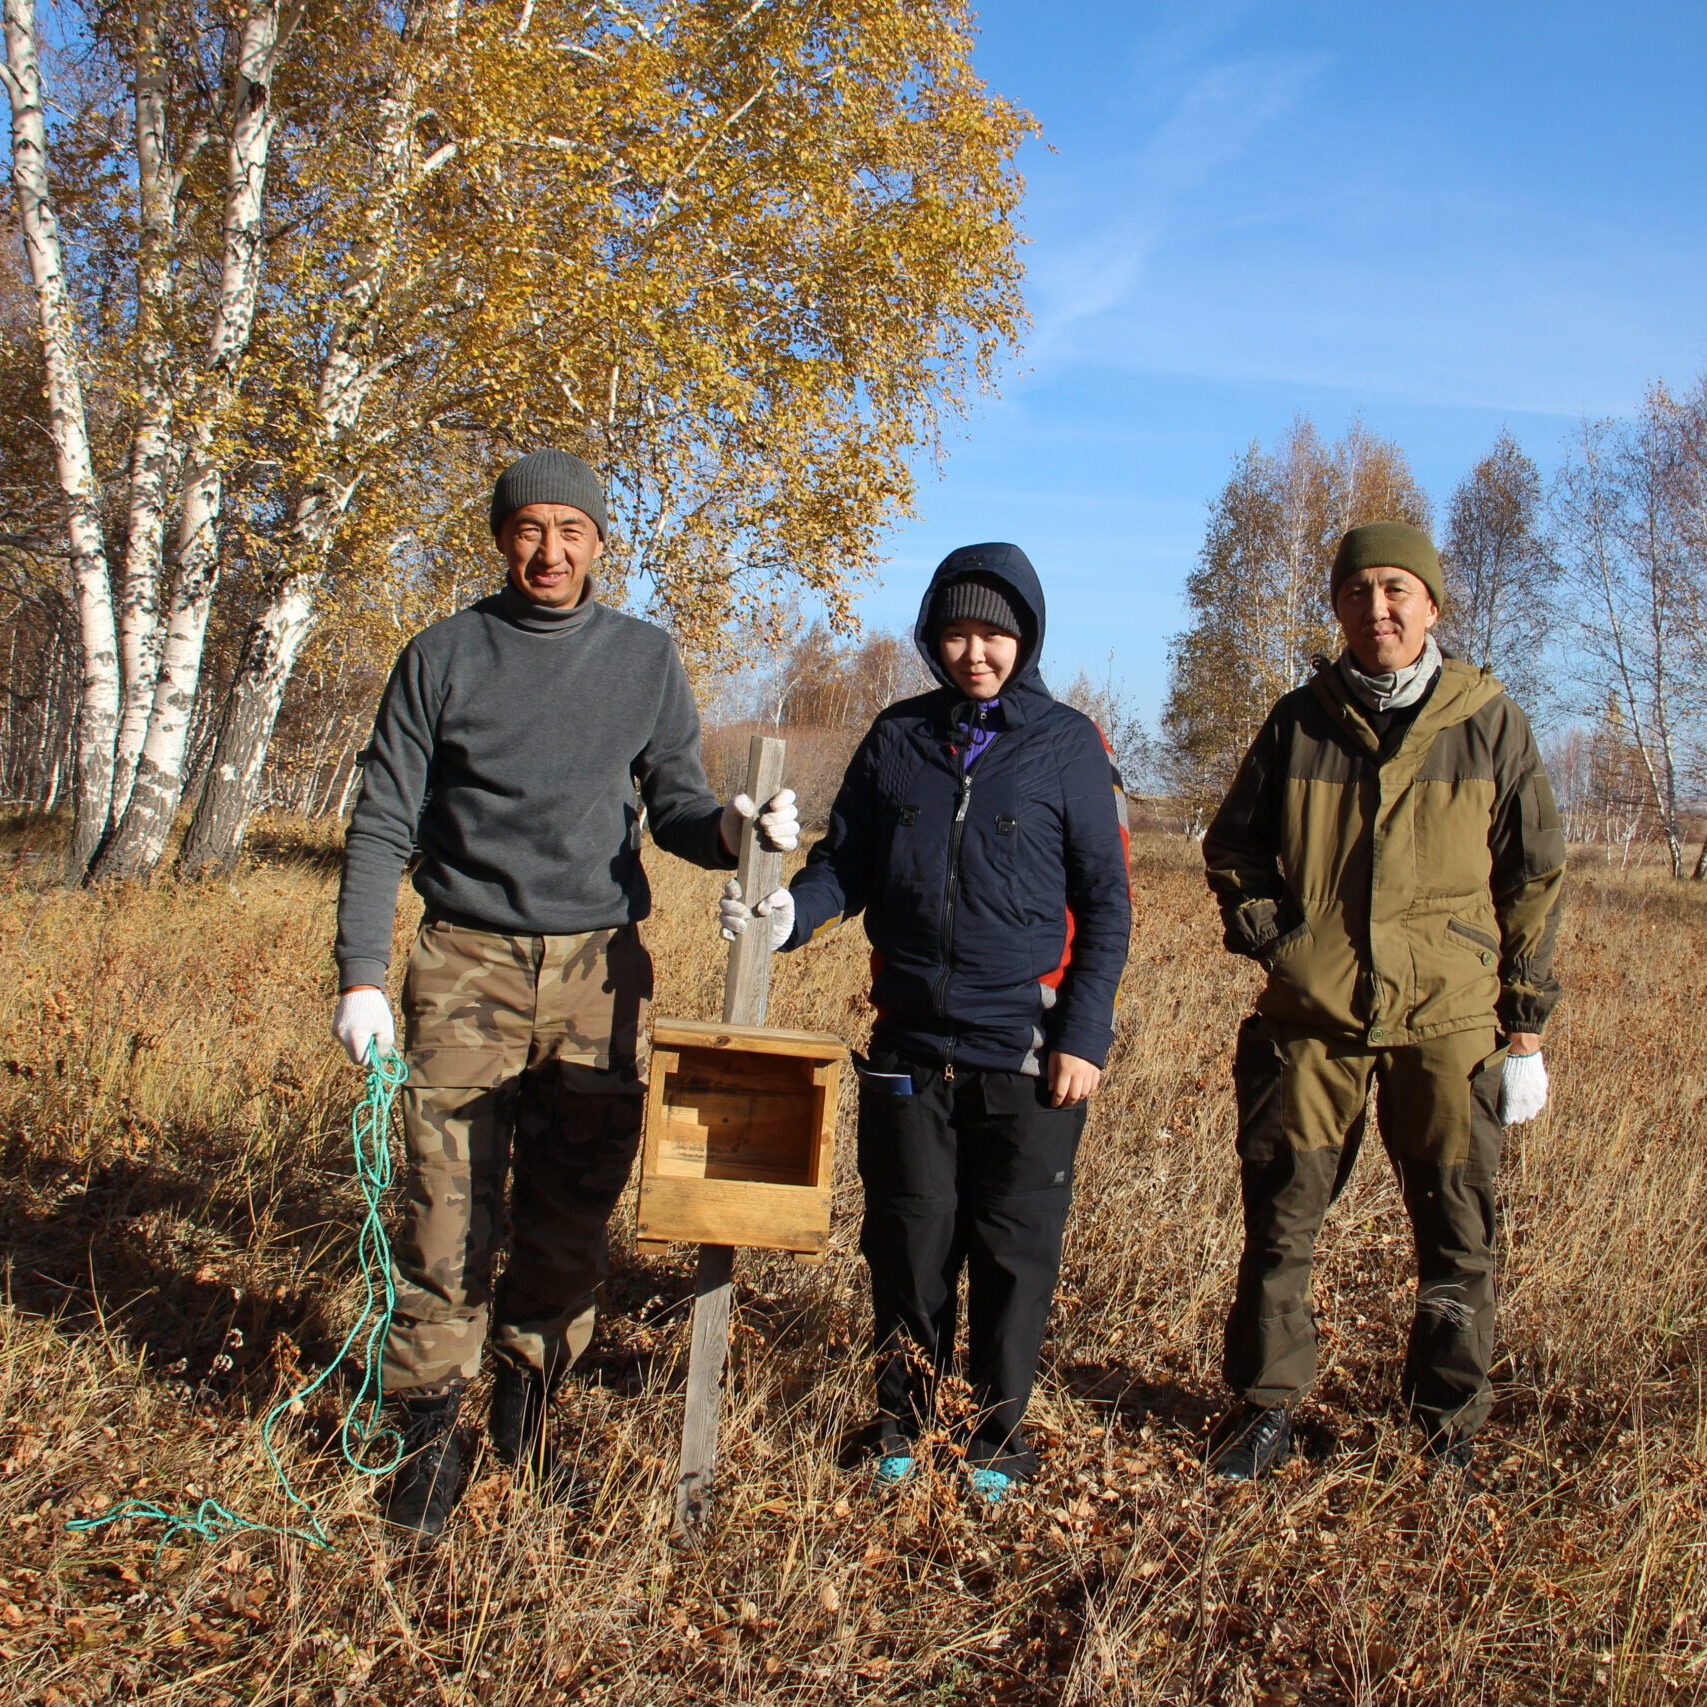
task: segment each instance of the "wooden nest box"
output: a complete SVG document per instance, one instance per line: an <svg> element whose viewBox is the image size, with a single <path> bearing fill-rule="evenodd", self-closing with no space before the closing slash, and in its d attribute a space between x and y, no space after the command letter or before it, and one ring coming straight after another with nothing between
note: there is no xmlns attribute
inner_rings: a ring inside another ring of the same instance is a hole
<svg viewBox="0 0 1707 1707"><path fill-rule="evenodd" d="M729 1024L659 1019L654 1021L637 1224L637 1244L642 1251L659 1251L672 1242L789 1251L808 1264L821 1261L828 1244L839 1081L847 1047L835 1036Z"/></svg>

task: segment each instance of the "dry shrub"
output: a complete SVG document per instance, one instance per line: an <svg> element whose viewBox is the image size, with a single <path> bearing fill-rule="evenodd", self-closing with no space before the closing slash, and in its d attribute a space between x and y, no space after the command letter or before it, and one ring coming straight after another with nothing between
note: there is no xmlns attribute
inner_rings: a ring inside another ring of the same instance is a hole
<svg viewBox="0 0 1707 1707"><path fill-rule="evenodd" d="M75 896L37 885L20 830L0 904L0 1117L7 1290L0 1332L0 1700L73 1703L909 1703L1662 1703L1707 1697L1702 1503L1707 1487L1703 955L1707 894L1646 875L1597 872L1575 884L1560 958L1570 994L1548 1039L1556 1103L1510 1144L1501 1403L1486 1437L1487 1493L1454 1500L1426 1482L1392 1398L1410 1288L1407 1226L1375 1144L1325 1233L1318 1296L1328 1320L1324 1376L1301 1417L1310 1450L1262 1490L1206 1490L1198 1465L1237 1240L1227 1059L1253 975L1223 956L1190 845L1151 838L1136 848L1137 924L1114 1059L1087 1138L1061 1296L1034 1414L1049 1466L1040 1483L992 1517L966 1508L946 1472L890 1498L836 1464L835 1444L866 1406L854 1181L843 1177L835 1249L822 1270L743 1254L718 1527L709 1548L680 1554L664 1540L677 1439L691 1252L641 1260L623 1235L598 1340L557 1418L595 1489L585 1513L544 1510L482 1460L445 1546L422 1560L397 1553L373 1518L369 1489L332 1454L333 1395L295 1422L286 1451L339 1543L331 1554L259 1534L156 1551L157 1531L127 1524L79 1537L63 1524L134 1493L180 1506L205 1493L274 1523L287 1520L255 1438L263 1409L329 1353L356 1299L344 1127L355 1078L326 1038L334 846L326 833L271 824L238 883ZM660 1012L715 1014L723 960L710 926L719 878L653 856ZM772 1021L860 1037L866 1024L864 940L847 929L776 965Z"/></svg>

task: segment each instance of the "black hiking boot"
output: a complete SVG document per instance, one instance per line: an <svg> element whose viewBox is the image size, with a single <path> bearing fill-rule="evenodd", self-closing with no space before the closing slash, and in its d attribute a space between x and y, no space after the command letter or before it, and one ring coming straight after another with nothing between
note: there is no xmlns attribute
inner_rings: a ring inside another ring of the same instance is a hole
<svg viewBox="0 0 1707 1707"><path fill-rule="evenodd" d="M588 1494L585 1485L573 1468L559 1457L550 1439L548 1425L550 1402L555 1386L538 1373L499 1358L494 1378L488 1423L489 1438L498 1460L511 1470L516 1481L537 1488L547 1499L564 1503L580 1503Z"/></svg>
<svg viewBox="0 0 1707 1707"><path fill-rule="evenodd" d="M443 1389L402 1394L391 1403L406 1455L387 1485L383 1507L386 1520L395 1527L415 1534L425 1546L435 1543L442 1532L460 1494L464 1468L464 1450L455 1426L464 1386L459 1381Z"/></svg>
<svg viewBox="0 0 1707 1707"><path fill-rule="evenodd" d="M1468 1439L1451 1442L1429 1439L1424 1446L1424 1455L1430 1481L1439 1495L1448 1499L1471 1496L1485 1491L1481 1478L1476 1474L1472 1444Z"/></svg>
<svg viewBox="0 0 1707 1707"><path fill-rule="evenodd" d="M1259 1480L1285 1461L1293 1444L1290 1417L1283 1407L1265 1408L1246 1402L1223 1418L1212 1433L1207 1456L1207 1468L1211 1474L1223 1480L1247 1482Z"/></svg>

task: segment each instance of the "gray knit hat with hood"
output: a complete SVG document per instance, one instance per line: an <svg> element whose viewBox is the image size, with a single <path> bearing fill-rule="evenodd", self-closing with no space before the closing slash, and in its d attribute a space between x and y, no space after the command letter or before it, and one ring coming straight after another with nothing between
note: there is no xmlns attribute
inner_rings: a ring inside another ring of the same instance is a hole
<svg viewBox="0 0 1707 1707"><path fill-rule="evenodd" d="M958 619L985 623L1017 638L1025 638L1030 627L1010 589L993 576L975 573L952 581L938 590L930 606L929 626L933 642L943 628Z"/></svg>

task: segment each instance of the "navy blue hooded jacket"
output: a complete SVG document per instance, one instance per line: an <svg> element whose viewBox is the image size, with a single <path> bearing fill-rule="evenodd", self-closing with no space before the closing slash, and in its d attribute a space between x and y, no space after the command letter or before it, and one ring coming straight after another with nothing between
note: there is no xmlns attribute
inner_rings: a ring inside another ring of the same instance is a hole
<svg viewBox="0 0 1707 1707"><path fill-rule="evenodd" d="M835 923L863 912L873 954L877 1038L936 1062L1038 1073L1053 1049L1103 1065L1112 1040L1115 994L1127 952L1130 918L1124 803L1112 757L1093 722L1051 697L1037 670L1046 621L1041 585L1025 554L1011 544L959 548L939 565L921 604L914 642L942 687L888 707L874 722L848 767L825 835L791 885L797 921L785 948L795 948ZM941 667L928 627L932 602L941 586L972 574L997 579L1033 619L1000 697L1006 725L967 772L957 745L970 705Z"/></svg>

